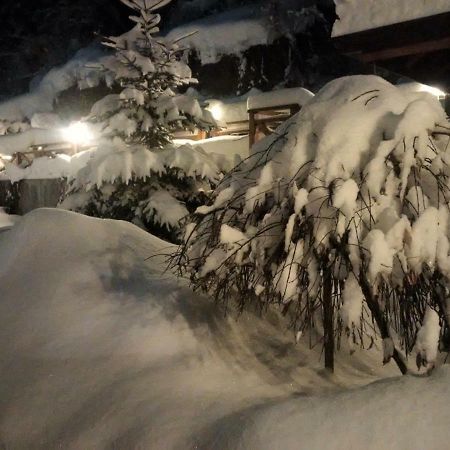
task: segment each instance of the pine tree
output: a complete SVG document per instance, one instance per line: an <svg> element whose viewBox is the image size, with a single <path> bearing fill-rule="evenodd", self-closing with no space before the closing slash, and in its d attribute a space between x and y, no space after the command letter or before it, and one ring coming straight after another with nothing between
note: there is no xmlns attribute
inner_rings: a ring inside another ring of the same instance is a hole
<svg viewBox="0 0 450 450"><path fill-rule="evenodd" d="M176 95L177 89L195 82L188 66L180 60L180 47L176 44L154 36L159 30L160 15L153 12L166 5L169 1L148 0L144 1L130 0L120 0L131 8L138 14L130 17L137 24L130 32L118 37L107 38L103 44L114 49L116 56L104 62L105 75L111 82L121 87L120 101L108 111L102 111L92 118L110 127L109 133L120 137L127 143L139 143L151 148L161 148L171 142L171 133L182 126L189 128L209 125L203 118L203 113L196 100L184 95ZM115 119L111 127L111 118ZM126 119L119 123L121 118Z"/></svg>
<svg viewBox="0 0 450 450"><path fill-rule="evenodd" d="M213 160L200 150L187 146L176 148L171 147L172 133L181 128L209 127L214 123L209 114L202 109L196 99L188 95L176 93L179 88L193 82L190 69L180 58L179 44L156 37L161 16L154 11L168 4L170 0L120 0L135 12L130 18L137 25L125 35L105 39L105 45L113 49L115 54L103 59L101 67L106 81L121 92L108 95L94 105L88 120L93 123L99 135L99 144L93 158L75 177L68 195L62 206L96 216L129 220L141 225L156 234L176 241L180 219L204 201L205 195L219 176L219 171Z"/></svg>

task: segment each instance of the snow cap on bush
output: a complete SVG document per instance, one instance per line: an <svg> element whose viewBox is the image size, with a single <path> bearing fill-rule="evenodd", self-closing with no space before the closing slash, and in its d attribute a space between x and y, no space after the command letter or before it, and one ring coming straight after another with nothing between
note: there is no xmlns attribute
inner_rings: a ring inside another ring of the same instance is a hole
<svg viewBox="0 0 450 450"><path fill-rule="evenodd" d="M242 307L251 299L264 303L284 303L293 313L295 327L302 329L312 326L328 300L336 311L343 307L341 314L335 314L333 329L348 328L359 327L357 340L362 341L367 332L364 321L355 316L368 310L374 317L383 339L390 339L392 327L398 331L400 344L408 351L412 349L418 325L422 321L427 304L439 311L437 285L429 282L431 278L448 280L450 273L448 221L450 193L449 126L445 113L437 99L426 93L406 92L376 76L352 76L331 81L295 116L279 128L273 135L254 146L251 157L228 176L218 189L212 207L199 209L195 227L180 251L177 263L190 272L195 285L222 298L228 293L236 293ZM223 224L239 231L247 238L230 244L223 236ZM363 292L365 308L349 297L350 293L359 297ZM221 250L213 271L204 269Z"/></svg>

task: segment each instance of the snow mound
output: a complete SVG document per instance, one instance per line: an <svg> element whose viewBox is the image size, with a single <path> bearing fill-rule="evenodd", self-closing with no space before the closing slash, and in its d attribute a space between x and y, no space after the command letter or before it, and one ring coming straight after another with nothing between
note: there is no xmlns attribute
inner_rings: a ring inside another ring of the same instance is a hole
<svg viewBox="0 0 450 450"><path fill-rule="evenodd" d="M229 428L235 415L294 396L297 407L313 400L297 397L296 392L306 393L375 380L373 359L362 354L360 359L340 360L334 379L321 375L319 359L320 350L309 352L301 345L295 346L291 337L279 331L281 318L274 314L263 322L257 315L245 314L237 321L225 318L208 300L193 294L170 274L164 273L164 256L155 256L172 250L171 246L126 222L95 219L62 210L40 209L25 216L11 230L0 233L0 410L0 444L6 448L70 448L75 449L134 448L169 449L218 448L229 449L261 447L225 445L241 433L240 427ZM426 414L430 419L429 435L447 436L440 426L446 408L439 414ZM222 421L226 439L215 447L206 445ZM427 390L423 385L422 399L442 388L432 380ZM351 407L338 411L336 420L351 419ZM282 407L276 424L291 424ZM444 394L426 408L440 407ZM348 436L348 426L337 431ZM284 448L284 437L280 435L280 448ZM398 415L396 421L412 419ZM320 420L314 427L321 434ZM419 428L411 426L410 437Z"/></svg>
<svg viewBox="0 0 450 450"><path fill-rule="evenodd" d="M446 0L338 0L334 0L336 5L336 12L339 18L334 24L332 35L338 36L398 23L442 13L450 12L450 3Z"/></svg>
<svg viewBox="0 0 450 450"><path fill-rule="evenodd" d="M80 88L92 87L98 85L102 75L97 71L86 66L91 61L96 61L101 57L101 53L97 47L88 47L78 51L74 57L65 64L49 71L36 85L31 88L29 92L0 103L0 119L5 119L11 121L20 121L26 119L31 119L36 113L48 113L53 111L54 102L59 93L72 87L78 84Z"/></svg>
<svg viewBox="0 0 450 450"><path fill-rule="evenodd" d="M234 415L219 423L215 430L217 434L199 449L213 448L217 450L234 449L247 449L270 450L278 448L285 450L312 449L340 450L344 449L391 450L407 449L412 450L443 450L448 448L448 424L444 411L448 411L450 368L446 365L430 378L420 378L411 376L375 383L361 389L319 397L300 397L276 404L259 407Z"/></svg>

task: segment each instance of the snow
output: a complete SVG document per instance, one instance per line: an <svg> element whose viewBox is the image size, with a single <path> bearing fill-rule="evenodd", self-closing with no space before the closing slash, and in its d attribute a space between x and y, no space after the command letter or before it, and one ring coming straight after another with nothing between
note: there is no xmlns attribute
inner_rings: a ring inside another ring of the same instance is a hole
<svg viewBox="0 0 450 450"><path fill-rule="evenodd" d="M336 12L339 18L334 24L332 35L338 36L398 23L442 13L450 12L450 4L448 0L340 0L334 0L336 5Z"/></svg>
<svg viewBox="0 0 450 450"><path fill-rule="evenodd" d="M416 222L412 225L411 236L411 243L408 254L411 266L418 274L422 269L421 264L425 262L430 268L434 268L438 264L444 273L448 273L449 267L449 263L447 254L441 259L439 259L439 251L442 246L448 251L448 242L446 237L448 232L448 211L444 208L437 209L431 206L422 211Z"/></svg>
<svg viewBox="0 0 450 450"><path fill-rule="evenodd" d="M274 180L273 167L272 163L267 163L264 167L261 172L259 179L256 185L248 190L245 197L245 209L248 211L252 211L256 206L260 204L265 200L265 196L271 191Z"/></svg>
<svg viewBox="0 0 450 450"><path fill-rule="evenodd" d="M63 154L58 154L53 157L40 157L33 160L32 164L24 168L17 165L6 160L3 161L4 169L0 173L0 180L8 180L14 183L24 179L45 179L72 178L81 168L85 167L92 154L92 150L87 150L71 156Z"/></svg>
<svg viewBox="0 0 450 450"><path fill-rule="evenodd" d="M2 444L7 448L76 448L81 449L124 448L237 450L242 449L332 449L355 448L380 449L443 450L448 447L448 398L450 394L450 372L447 366L435 370L431 377L409 376L389 379L360 387L394 372L375 364L377 350L339 359L335 376L326 375L320 368L320 349L308 350L301 337L298 343L282 330L283 318L272 311L263 321L258 313L246 312L236 320L232 313L227 317L209 300L191 292L184 281L178 281L165 270L164 255L173 247L128 223L90 218L66 211L41 209L24 216L11 230L0 233L0 285L5 286L0 301L0 426Z"/></svg>
<svg viewBox="0 0 450 450"><path fill-rule="evenodd" d="M37 146L47 144L60 144L65 142L62 131L61 129L43 129L33 128L35 129L30 129L21 133L4 135L0 137L0 155L12 155L17 152L24 152L28 151L30 146Z"/></svg>
<svg viewBox="0 0 450 450"><path fill-rule="evenodd" d="M295 201L294 210L297 215L299 215L306 204L307 204L308 200L308 192L306 189L302 188L303 189L298 190L295 195Z"/></svg>
<svg viewBox="0 0 450 450"><path fill-rule="evenodd" d="M289 88L285 89L281 89L249 96L247 102L247 110L254 110L278 106L295 104L301 107L305 105L315 94L304 88Z"/></svg>
<svg viewBox="0 0 450 450"><path fill-rule="evenodd" d="M39 82L35 82L29 93L10 99L0 103L0 119L4 119L12 121L20 121L24 119L31 119L36 113L47 113L53 111L54 102L59 93L72 87L80 83L80 88L96 86L100 80L101 76L99 72L87 67L89 62L98 60L101 56L99 49L94 46L85 48L78 51L74 57L64 65L50 70Z"/></svg>
<svg viewBox="0 0 450 450"><path fill-rule="evenodd" d="M407 449L414 450L443 450L448 448L448 425L443 411L447 411L450 388L448 384L450 371L448 365L429 378L406 377L372 384L362 389L315 397L303 397L289 400L273 405L266 405L248 410L243 414L236 414L228 421L224 420L215 428L216 436L212 435L204 448L227 449L249 449L268 450L279 448L287 450L302 449L315 449L340 450L344 449L391 450ZM230 436L230 431L236 432L238 436ZM222 429L228 424L227 430Z"/></svg>
<svg viewBox="0 0 450 450"><path fill-rule="evenodd" d="M343 302L340 311L340 315L343 322L344 326L351 330L354 327L359 327L362 313L363 301L364 297L356 277L352 273L345 283L343 294Z"/></svg>
<svg viewBox="0 0 450 450"><path fill-rule="evenodd" d="M246 6L222 13L215 14L203 19L182 25L170 31L165 37L170 41L180 40L182 46L196 51L203 65L217 63L223 55L238 55L252 46L270 44L269 28L260 15L257 6Z"/></svg>
<svg viewBox="0 0 450 450"><path fill-rule="evenodd" d="M239 162L249 156L248 136L221 136L197 141L185 139L174 140L174 147L167 149L162 161L152 152L142 149L127 156L122 152L117 153L111 150L110 145L105 149L100 143L98 154L94 148L77 153L71 156L63 154L58 154L53 157L42 156L34 159L31 165L25 168L20 167L3 159L4 170L0 174L0 179L7 179L14 182L24 179L37 179L72 178L89 163L91 168L90 174L83 175L83 179L89 175L89 183L101 185L105 181L121 177L125 180L129 180L132 172L141 176L147 176L150 170L162 171L161 162L169 168L178 166L190 175L196 174L216 180L219 172L231 170ZM0 136L0 154L8 156L20 151L27 151L30 145L37 145L54 143L58 144L62 142L63 130L31 129L23 133L4 136ZM124 157L132 160L131 166L124 164Z"/></svg>
<svg viewBox="0 0 450 450"><path fill-rule="evenodd" d="M441 329L439 321L439 316L435 311L428 307L425 313L423 324L418 332L416 344L416 349L421 358L423 363L428 369L433 368L438 354L438 348Z"/></svg>
<svg viewBox="0 0 450 450"><path fill-rule="evenodd" d="M58 128L62 128L63 124L60 118L57 114L53 113L35 113L31 118L30 122L31 128L50 129Z"/></svg>
<svg viewBox="0 0 450 450"><path fill-rule="evenodd" d="M356 202L359 191L359 188L356 182L352 179L348 179L336 187L333 197L333 206L341 210L344 215L350 218L353 214L356 208Z"/></svg>
<svg viewBox="0 0 450 450"><path fill-rule="evenodd" d="M27 214L12 230L0 234L0 285L4 286L0 302L0 424L2 442L8 448L29 448L37 443L43 448L104 448L110 445L128 448L178 449L206 445L211 434L222 419L229 422L223 429L230 438L237 432L226 429L233 424L231 416L259 404L271 405L275 399L351 383L359 384L373 380L382 372L389 374L389 369L368 369L371 359L362 354L360 360L344 361L339 365L336 380L321 375L318 351L309 352L303 344L293 345L293 338L278 330L280 318L277 314L266 322L252 314L245 314L237 321L231 317L225 318L210 301L192 293L185 284L164 271L164 256L172 247L128 223L90 218L65 211L44 209ZM311 367L299 366L298 361L311 363Z"/></svg>
<svg viewBox="0 0 450 450"><path fill-rule="evenodd" d="M175 146L165 149L161 154L164 166L170 169L171 168L183 171L186 176L193 177L200 177L218 182L220 175L220 170L208 153L203 150L201 146L191 146L188 144L181 146Z"/></svg>
<svg viewBox="0 0 450 450"><path fill-rule="evenodd" d="M112 143L108 141L102 142L87 162L86 166L80 168L80 170L72 172L76 188L85 186L88 191L95 186L100 187L105 183L111 183L119 179L126 183L135 178L145 178L149 176L151 172L158 173L164 172L164 166L159 153L150 151L143 146L128 147L121 140L117 138Z"/></svg>
<svg viewBox="0 0 450 450"><path fill-rule="evenodd" d="M220 241L225 244L234 244L238 243L240 244L245 243L248 239L242 231L235 229L225 224L221 226L220 237Z"/></svg>
<svg viewBox="0 0 450 450"><path fill-rule="evenodd" d="M0 179L7 179L15 182L24 179L32 179L75 178L79 172L83 182L87 181L89 185L96 185L100 186L104 183L119 178L128 181L133 177L144 177L149 175L150 171L158 172L165 171L164 167L183 169L188 176L198 175L216 180L221 171L230 171L240 160L248 157L248 136L223 136L198 141L188 140L174 140L174 146L168 148L162 153L149 151L143 148L136 148L128 156L124 150L122 142L116 140L117 148L101 141L98 149L93 148L72 155L58 154L53 157L46 156L35 158L30 166L23 168L7 161L3 161L4 169L0 174ZM27 146L53 142L61 142L61 131L50 131L33 129L16 135L0 136L0 147L6 155L14 153L23 146L23 151L27 150Z"/></svg>
<svg viewBox="0 0 450 450"><path fill-rule="evenodd" d="M219 195L215 198L214 203L210 206L203 205L197 208L196 213L199 214L207 214L225 206L227 202L231 199L234 193L234 188L230 187L225 189L219 193Z"/></svg>
<svg viewBox="0 0 450 450"><path fill-rule="evenodd" d="M154 215L156 222L168 228L177 226L181 220L189 214L185 206L178 201L168 192L162 189L152 193L145 208L144 213Z"/></svg>
<svg viewBox="0 0 450 450"><path fill-rule="evenodd" d="M10 215L5 212L4 208L0 207L0 231L3 231L10 228L18 221L19 217L14 215Z"/></svg>
<svg viewBox="0 0 450 450"><path fill-rule="evenodd" d="M239 160L243 160L249 157L249 135L241 136L224 135L200 140L178 139L173 140L175 145L183 145L188 144L194 147L199 147L213 158L225 171L229 171Z"/></svg>

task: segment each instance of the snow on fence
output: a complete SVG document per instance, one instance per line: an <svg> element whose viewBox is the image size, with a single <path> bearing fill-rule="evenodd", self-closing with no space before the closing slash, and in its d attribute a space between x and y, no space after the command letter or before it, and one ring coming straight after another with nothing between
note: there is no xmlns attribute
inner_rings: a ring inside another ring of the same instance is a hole
<svg viewBox="0 0 450 450"><path fill-rule="evenodd" d="M247 106L249 118L249 142L250 148L259 140L273 133L276 128L299 111L315 94L303 88L291 88L289 89L282 89L250 96L247 101Z"/></svg>

